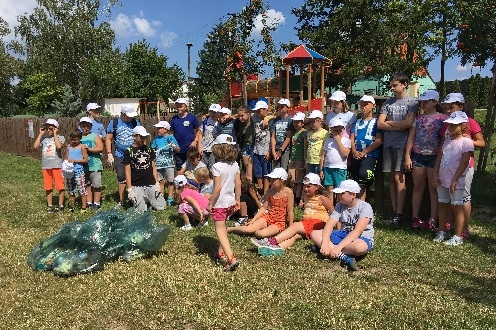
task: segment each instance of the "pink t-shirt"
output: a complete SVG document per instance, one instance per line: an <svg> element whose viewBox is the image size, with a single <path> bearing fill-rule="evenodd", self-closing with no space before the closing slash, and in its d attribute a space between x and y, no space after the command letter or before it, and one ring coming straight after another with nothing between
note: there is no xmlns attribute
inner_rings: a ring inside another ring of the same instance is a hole
<svg viewBox="0 0 496 330"><path fill-rule="evenodd" d="M476 134L482 132L482 130L479 125L475 119L469 117L467 126L468 132L468 133L473 141L474 139ZM440 131L440 135L446 138L449 136L449 132L447 131L448 125L447 123L444 123ZM474 160L473 151L469 162L469 167L474 167L475 162Z"/></svg>
<svg viewBox="0 0 496 330"><path fill-rule="evenodd" d="M209 202L209 200L199 192L195 190L188 188L184 188L180 195L181 201L185 201L186 197L191 197L197 201L202 211L205 211Z"/></svg>
<svg viewBox="0 0 496 330"><path fill-rule="evenodd" d="M474 148L472 139L463 136L453 141L451 137L447 137L442 147L442 153L443 153L440 164L439 173L439 178L443 187L448 188L450 187L453 177L460 164L463 153L469 152L473 152ZM469 167L467 167L464 172L457 181L456 189L463 189L465 185L465 177Z"/></svg>

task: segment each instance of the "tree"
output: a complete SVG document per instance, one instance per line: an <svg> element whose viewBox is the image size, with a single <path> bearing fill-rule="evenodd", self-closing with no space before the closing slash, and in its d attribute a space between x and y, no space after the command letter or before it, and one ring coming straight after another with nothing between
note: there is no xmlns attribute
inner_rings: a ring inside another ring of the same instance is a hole
<svg viewBox="0 0 496 330"><path fill-rule="evenodd" d="M26 102L28 113L37 116L41 116L52 110L51 105L54 102L61 90L58 88L55 76L48 73L36 73L28 76L22 83L24 88L29 94Z"/></svg>
<svg viewBox="0 0 496 330"><path fill-rule="evenodd" d="M457 47L461 56L461 64L465 65L470 62L474 62L474 65L481 66L485 66L492 61L492 72L493 74L488 104L484 129L485 148L480 151L477 167L477 171L485 171L488 157L490 153L490 144L494 128L496 111L495 107L496 87L496 5L493 3L488 5L487 1L477 0L468 1L464 0L459 0L457 6L462 22L461 28L458 34L458 40Z"/></svg>
<svg viewBox="0 0 496 330"><path fill-rule="evenodd" d="M52 105L53 108L56 112L58 116L65 117L74 117L79 114L83 111L81 100L76 97L72 91L70 86L66 84L62 89L62 92L58 99L53 102Z"/></svg>
<svg viewBox="0 0 496 330"><path fill-rule="evenodd" d="M412 76L420 70L425 68L431 59L424 50L428 42L429 21L430 9L426 2L411 1L363 0L352 0L348 1L334 0L308 0L299 8L293 8L292 12L298 19L297 35L305 43L318 52L332 59L333 63L326 82L328 86L344 86L350 88L352 83L358 79L377 76L381 77L396 71L402 71Z"/></svg>

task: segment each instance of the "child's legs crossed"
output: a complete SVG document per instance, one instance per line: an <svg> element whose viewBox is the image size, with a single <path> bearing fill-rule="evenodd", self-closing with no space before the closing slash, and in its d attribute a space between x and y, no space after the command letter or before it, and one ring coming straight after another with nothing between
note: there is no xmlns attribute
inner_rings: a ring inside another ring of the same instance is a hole
<svg viewBox="0 0 496 330"><path fill-rule="evenodd" d="M229 227L227 228L227 232L230 233L248 234L252 234L258 231L267 227L267 223L265 219L266 218L260 217L254 222L250 224L245 226Z"/></svg>

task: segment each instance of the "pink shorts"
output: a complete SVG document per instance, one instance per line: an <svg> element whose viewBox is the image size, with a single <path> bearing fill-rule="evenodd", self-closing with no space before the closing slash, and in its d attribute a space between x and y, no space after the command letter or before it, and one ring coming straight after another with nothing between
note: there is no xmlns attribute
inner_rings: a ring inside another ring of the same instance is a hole
<svg viewBox="0 0 496 330"><path fill-rule="evenodd" d="M210 214L211 218L215 221L226 221L227 217L228 217L235 213L237 210L235 205L232 206L227 208L216 208L212 209Z"/></svg>
<svg viewBox="0 0 496 330"><path fill-rule="evenodd" d="M192 207L189 203L185 202L184 202L180 204L178 208L178 213L181 214L186 214L199 217L200 215L196 210L196 209ZM204 210L202 212L204 216L208 215L209 214L208 211Z"/></svg>

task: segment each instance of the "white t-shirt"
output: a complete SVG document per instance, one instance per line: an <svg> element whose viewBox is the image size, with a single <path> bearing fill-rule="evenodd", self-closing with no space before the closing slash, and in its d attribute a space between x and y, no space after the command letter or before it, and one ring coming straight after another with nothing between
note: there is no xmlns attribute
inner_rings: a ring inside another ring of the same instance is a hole
<svg viewBox="0 0 496 330"><path fill-rule="evenodd" d="M235 195L235 183L236 177L240 172L237 162L231 162L227 163L223 162L218 162L213 165L211 170L213 177L221 177L221 189L220 194L213 208L228 208L236 204ZM215 183L214 185L214 191L215 189Z"/></svg>
<svg viewBox="0 0 496 330"><path fill-rule="evenodd" d="M336 140L334 138L330 138L324 142L324 146L325 156L324 163L324 167L331 168L347 169L347 157L343 157L340 153ZM349 138L342 136L341 141L344 146L351 149L351 141Z"/></svg>

